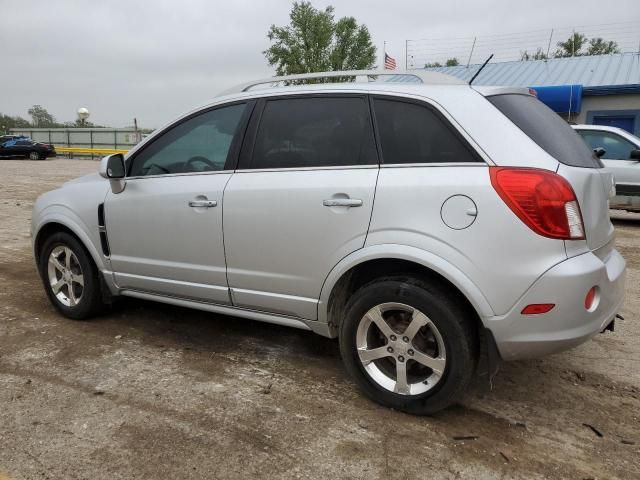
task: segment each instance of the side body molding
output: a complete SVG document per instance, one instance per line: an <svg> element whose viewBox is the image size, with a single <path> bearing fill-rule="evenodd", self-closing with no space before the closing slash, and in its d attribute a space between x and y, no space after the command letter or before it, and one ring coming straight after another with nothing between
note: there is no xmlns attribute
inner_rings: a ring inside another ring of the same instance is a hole
<svg viewBox="0 0 640 480"><path fill-rule="evenodd" d="M318 305L318 323L323 324L328 324L328 304L331 293L335 285L342 276L352 268L367 261L381 259L395 259L409 261L421 265L438 273L455 285L468 300L475 309L481 319L491 317L495 315L489 303L478 287L460 270L442 258L427 251L414 247L395 244L380 244L361 249L343 258L331 271L323 284Z"/></svg>

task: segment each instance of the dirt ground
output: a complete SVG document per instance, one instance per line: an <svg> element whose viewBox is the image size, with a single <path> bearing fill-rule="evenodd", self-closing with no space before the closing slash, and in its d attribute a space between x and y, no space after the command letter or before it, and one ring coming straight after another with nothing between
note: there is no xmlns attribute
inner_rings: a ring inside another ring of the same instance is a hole
<svg viewBox="0 0 640 480"><path fill-rule="evenodd" d="M34 198L71 178L97 170L97 161L59 159L44 162L0 161L0 453L0 479L70 478L74 479L283 478L508 478L627 479L640 477L640 215L615 213L618 247L629 264L626 301L614 333L603 334L576 349L538 360L505 364L490 385L478 379L462 404L431 418L414 417L377 406L364 398L350 381L340 361L337 342L303 331L141 301L128 300L94 321L76 322L61 317L48 303L33 264L29 237L29 221Z"/></svg>

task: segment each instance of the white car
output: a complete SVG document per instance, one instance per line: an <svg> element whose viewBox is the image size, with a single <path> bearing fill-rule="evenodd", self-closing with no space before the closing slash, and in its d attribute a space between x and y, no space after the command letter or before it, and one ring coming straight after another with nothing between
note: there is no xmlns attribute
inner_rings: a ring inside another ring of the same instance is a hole
<svg viewBox="0 0 640 480"><path fill-rule="evenodd" d="M640 138L620 128L597 125L573 125L573 127L600 157L606 168L613 173L616 187L616 196L612 198L610 204L611 208L640 212Z"/></svg>
<svg viewBox="0 0 640 480"><path fill-rule="evenodd" d="M271 78L242 85L151 134L127 154L105 157L98 173L69 182L37 199L32 218L34 253L49 299L61 313L75 320L91 317L111 297L128 296L306 329L338 340L346 367L363 391L381 404L412 413L434 413L460 398L475 371L481 350L487 352L491 372L498 357L507 360L535 357L572 347L611 326L623 301L626 263L616 249L607 201L614 181L591 150L563 120L523 88L473 87L455 78L432 72L356 72L350 71ZM301 80L364 78L365 82L298 84Z"/></svg>

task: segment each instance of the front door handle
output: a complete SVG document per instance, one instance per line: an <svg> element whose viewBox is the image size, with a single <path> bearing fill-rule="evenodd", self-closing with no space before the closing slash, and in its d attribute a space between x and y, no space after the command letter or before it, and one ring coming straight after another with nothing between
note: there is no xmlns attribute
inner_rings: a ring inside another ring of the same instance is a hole
<svg viewBox="0 0 640 480"><path fill-rule="evenodd" d="M217 201L213 200L193 200L188 203L190 207L210 208L218 206L217 205Z"/></svg>
<svg viewBox="0 0 640 480"><path fill-rule="evenodd" d="M323 205L327 207L360 207L363 205L363 201L359 199L343 198L335 198L331 199L327 199L323 201Z"/></svg>

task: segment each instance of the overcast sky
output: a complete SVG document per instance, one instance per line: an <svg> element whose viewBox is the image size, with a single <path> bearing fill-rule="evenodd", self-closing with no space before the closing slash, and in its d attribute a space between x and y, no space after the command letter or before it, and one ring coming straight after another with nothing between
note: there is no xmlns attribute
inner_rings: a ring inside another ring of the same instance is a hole
<svg viewBox="0 0 640 480"><path fill-rule="evenodd" d="M274 74L261 53L269 46L266 36L270 24L287 24L291 1L209 0L153 1L115 0L88 1L84 0L21 0L17 2L2 1L5 5L0 26L0 47L2 51L2 66L0 72L0 113L28 117L27 110L32 104L42 104L60 121L74 121L78 107L89 107L93 123L118 127L131 124L134 116L142 127L158 127L194 107L209 101L220 91L237 83ZM539 0L535 2L516 2L512 0L453 0L441 2L422 0L345 0L315 1L315 7L334 6L336 17L351 16L368 26L379 54L386 39L388 52L404 68L406 39L434 38L453 39L531 31L579 25L599 25L640 19L640 0ZM599 27L607 34L611 27ZM461 40L457 47L466 46Z"/></svg>

